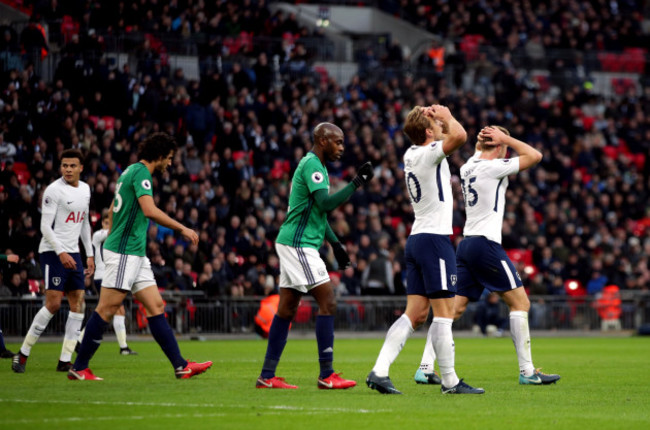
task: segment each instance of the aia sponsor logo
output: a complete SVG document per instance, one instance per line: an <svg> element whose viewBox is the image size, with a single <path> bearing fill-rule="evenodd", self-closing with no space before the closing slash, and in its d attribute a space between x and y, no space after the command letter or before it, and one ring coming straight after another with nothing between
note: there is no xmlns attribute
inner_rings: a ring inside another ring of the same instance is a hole
<svg viewBox="0 0 650 430"><path fill-rule="evenodd" d="M65 223L71 222L74 223L78 223L83 222L86 216L86 215L85 211L81 212L77 212L71 211L73 212L70 212L65 221Z"/></svg>

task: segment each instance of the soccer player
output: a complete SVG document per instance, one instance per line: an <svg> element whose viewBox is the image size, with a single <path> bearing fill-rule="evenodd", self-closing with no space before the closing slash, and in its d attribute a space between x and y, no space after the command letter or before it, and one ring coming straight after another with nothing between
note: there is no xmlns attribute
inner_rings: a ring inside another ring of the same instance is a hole
<svg viewBox="0 0 650 430"><path fill-rule="evenodd" d="M91 241L91 231L88 218L91 193L88 185L80 180L84 158L81 152L75 149L66 149L61 154L61 171L62 177L52 183L45 189L42 202L42 215L40 227L42 236L39 247L39 257L44 276L46 303L35 316L18 354L13 357L12 370L17 373L25 373L26 363L32 348L46 328L53 316L60 308L62 299L65 292L70 308L66 324L62 349L56 370L66 372L71 368L71 357L79 335L84 315L82 310L85 287L84 276L92 276L94 269L94 259ZM85 249L87 269L83 268L78 244L80 236Z"/></svg>
<svg viewBox="0 0 650 430"><path fill-rule="evenodd" d="M319 123L313 131L313 150L303 157L293 175L287 217L280 229L276 242L276 249L280 262L280 302L269 332L267 349L262 371L256 383L256 388L271 388L294 389L299 387L286 383L283 378L275 376L277 366L286 343L290 324L296 313L302 295L309 292L317 302L319 311L316 321L316 334L320 367L320 373L317 384L319 389L343 389L355 387L356 381L343 379L333 369L334 317L336 309L336 299L325 264L321 259L318 251L325 238L332 246L340 271L350 265L349 256L327 222L327 213L344 203L357 189L372 179L374 175L372 165L368 162L362 165L351 183L335 194L329 195L329 179L325 162L340 160L344 147L344 137L341 129L330 123Z"/></svg>
<svg viewBox="0 0 650 430"><path fill-rule="evenodd" d="M530 303L518 273L501 245L506 190L508 186L508 176L530 168L541 161L543 155L531 146L510 136L505 127L489 126L482 129L478 136L477 152L460 169L467 218L463 233L464 237L457 248L458 279L457 294L455 298L455 319L461 318L469 301L478 301L484 289L497 293L509 307L510 329L520 368L519 383L523 385L538 385L555 383L560 379L559 375L543 373L534 367L532 362L528 315ZM517 152L519 157L505 158L509 147Z"/></svg>
<svg viewBox="0 0 650 430"><path fill-rule="evenodd" d="M14 355L14 353L7 349L5 345L4 340L2 329L0 327L0 358L12 358ZM7 261L10 263L19 263L19 256L15 254L6 255L4 254L0 254L0 261Z"/></svg>
<svg viewBox="0 0 650 430"><path fill-rule="evenodd" d="M109 210L110 232L104 244L103 254L105 269L99 302L86 326L85 335L73 367L67 374L70 380L101 380L88 367L90 360L100 345L105 329L122 304L126 294L130 291L145 307L151 333L173 366L177 378L186 379L204 372L212 365L211 361L200 363L186 361L181 355L176 339L164 315L164 305L153 274L150 261L146 256L146 241L149 219L178 232L187 240L194 244L198 243L198 234L169 217L155 205L152 190L152 175L155 171L163 172L171 165L176 149L176 144L172 136L164 133L153 133L139 145L139 162L133 164L126 169L117 181L114 199Z"/></svg>
<svg viewBox="0 0 650 430"><path fill-rule="evenodd" d="M470 386L457 376L454 365L455 356L452 329L456 275L456 262L454 249L449 237L452 232L452 218L453 206L449 167L446 158L466 142L466 133L463 127L452 115L447 107L440 105L433 105L428 107L415 107L408 115L405 122L404 131L413 144L404 154L404 169L406 184L415 216L415 221L407 241L405 251L407 278L407 303L405 313L393 323L387 333L386 338L375 364L366 381L367 386L384 394L402 394L394 386L389 377L389 368L414 330L426 321L431 307L434 317L430 328L432 348L439 358L442 383L441 390L442 394L483 394L484 390Z"/></svg>
<svg viewBox="0 0 650 430"><path fill-rule="evenodd" d="M103 245L108 235L110 227L109 211L106 208L102 213L102 221L101 219L102 228L94 233L92 237L92 242L95 253L95 267L94 282L98 294L101 290L101 285L105 270L105 265L103 259ZM126 341L125 310L124 304L122 304L113 318L113 327L120 349L120 355L137 355L137 352L130 349ZM79 344L82 342L85 330L82 330L79 339Z"/></svg>

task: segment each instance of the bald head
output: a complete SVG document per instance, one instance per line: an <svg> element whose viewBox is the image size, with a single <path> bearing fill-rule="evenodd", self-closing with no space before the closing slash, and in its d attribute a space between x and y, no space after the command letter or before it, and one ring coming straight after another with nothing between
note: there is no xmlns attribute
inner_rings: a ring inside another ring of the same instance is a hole
<svg viewBox="0 0 650 430"><path fill-rule="evenodd" d="M324 122L319 124L314 128L313 135L313 139L314 143L313 152L320 158L323 163L327 161L335 161L340 159L343 152L344 140L344 136L342 130L337 126L331 123Z"/></svg>
<svg viewBox="0 0 650 430"><path fill-rule="evenodd" d="M317 125L314 129L313 133L314 143L316 144L324 139L338 137L342 137L343 133L341 129L337 126L331 123L324 122Z"/></svg>

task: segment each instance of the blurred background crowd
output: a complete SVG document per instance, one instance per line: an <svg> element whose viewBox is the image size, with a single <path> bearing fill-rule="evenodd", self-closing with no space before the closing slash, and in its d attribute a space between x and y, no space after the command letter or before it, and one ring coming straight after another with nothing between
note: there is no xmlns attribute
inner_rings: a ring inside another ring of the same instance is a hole
<svg viewBox="0 0 650 430"><path fill-rule="evenodd" d="M272 244L285 217L293 169L311 147L311 130L325 120L340 125L346 137L344 158L328 166L332 193L344 186L363 162L372 161L376 178L330 215L331 225L356 265L340 273L327 244L321 249L340 295L404 295L404 245L414 219L402 173L402 155L410 144L401 129L406 115L415 105L445 104L468 132L468 142L449 158L455 195L453 241L462 239L464 205L458 178L459 167L473 154L478 130L489 124L502 125L544 154L541 164L510 181L502 239L531 295L565 294L567 281L575 281L590 295L613 283L623 289L647 290L650 283L649 189L650 91L644 50L650 40L642 27L644 1L538 1L472 0L455 2L406 0L374 2L385 11L437 36L419 53L393 39L355 52L357 71L346 83L338 80L314 63L333 54L323 28L302 26L294 14L271 10L264 0L223 1L161 0L118 1L86 0L68 2L46 1L20 2L31 11L31 20L18 26L5 22L0 31L0 249L20 254L22 263L9 269L0 283L0 294L21 295L30 291L30 281L41 278L38 257L40 206L44 188L58 176L59 154L66 148L79 148L87 155L82 177L93 189L91 204L93 229L100 228L100 212L110 205L117 177L130 164L137 161L136 145L152 131L165 131L175 136L180 147L170 171L155 178L156 202L163 211L200 232L200 245L192 247L166 228L151 226L147 250L161 288L204 292L206 296L262 296L276 289L280 267ZM633 77L617 81L615 91L605 95L594 91L592 72L620 66L623 57ZM172 50L200 58L196 77L169 61ZM117 43L135 60L116 64L106 55ZM40 76L45 57L57 56L51 78ZM549 71L543 76L532 76L529 65Z"/></svg>

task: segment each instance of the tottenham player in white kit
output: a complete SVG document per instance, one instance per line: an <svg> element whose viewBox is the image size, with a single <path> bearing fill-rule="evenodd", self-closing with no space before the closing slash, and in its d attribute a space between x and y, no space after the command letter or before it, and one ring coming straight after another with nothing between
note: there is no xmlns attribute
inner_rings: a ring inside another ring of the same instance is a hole
<svg viewBox="0 0 650 430"><path fill-rule="evenodd" d="M454 363L455 357L452 327L456 286L456 262L454 250L449 237L452 231L453 200L449 167L446 158L466 142L466 131L445 106L435 105L429 107L415 107L407 116L404 131L413 144L404 155L404 169L406 184L415 216L415 220L405 248L407 279L407 304L405 312L390 328L376 362L366 381L368 386L384 394L402 394L393 385L389 377L389 368L414 330L426 321L431 306L434 318L430 328L430 338L439 360L441 372L443 394L482 394L485 390L471 387L456 376Z"/></svg>
<svg viewBox="0 0 650 430"><path fill-rule="evenodd" d="M508 186L508 176L530 168L541 161L543 155L531 146L510 136L504 127L490 126L482 129L478 136L477 151L460 169L462 188L465 202L466 222L463 233L464 237L457 249L458 279L457 294L455 298L455 319L461 318L469 301L477 301L485 289L500 295L510 310L510 331L517 355L520 369L519 383L523 385L538 385L554 383L560 379L559 375L545 374L535 368L532 361L528 316L530 303L518 273L501 245L506 190ZM505 158L509 146L516 151L520 157ZM433 362L433 356L426 361Z"/></svg>
<svg viewBox="0 0 650 430"><path fill-rule="evenodd" d="M18 354L12 359L12 371L24 374L27 360L33 347L56 312L60 309L62 298L65 292L70 306L60 358L56 370L67 372L71 367L71 356L77 341L83 320L84 275L91 276L94 271L94 261L89 220L90 187L79 178L83 169L83 156L80 151L73 149L63 150L61 157L61 177L49 185L43 193L41 222L40 226L42 237L39 247L39 259L44 274L46 303L36 314ZM81 236L87 258L85 272L82 264L78 242Z"/></svg>

